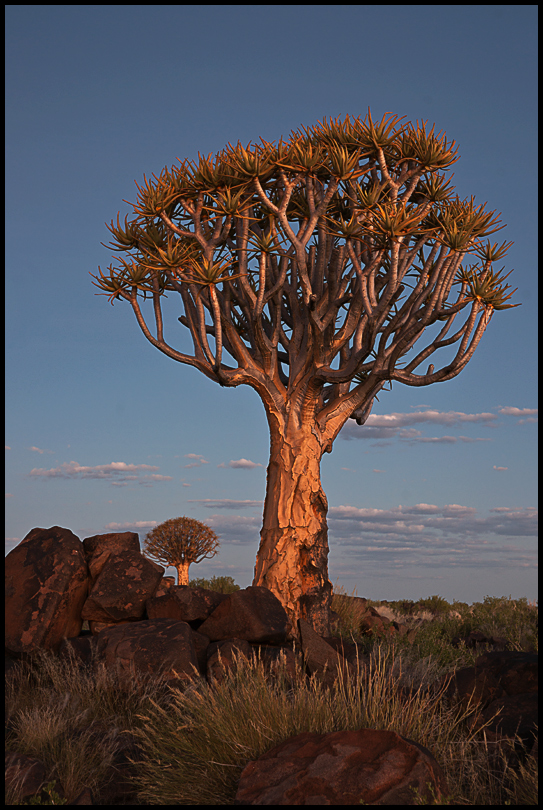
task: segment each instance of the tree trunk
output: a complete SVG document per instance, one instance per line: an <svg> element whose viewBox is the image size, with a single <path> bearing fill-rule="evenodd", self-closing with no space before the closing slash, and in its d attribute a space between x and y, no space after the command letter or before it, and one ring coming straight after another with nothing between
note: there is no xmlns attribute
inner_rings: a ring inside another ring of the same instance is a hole
<svg viewBox="0 0 543 810"><path fill-rule="evenodd" d="M178 576L178 585L189 585L189 570L190 562L186 561L180 563L175 566L177 570Z"/></svg>
<svg viewBox="0 0 543 810"><path fill-rule="evenodd" d="M289 416L285 426L268 414L270 429L270 457L267 474L267 485L260 545L257 556L253 584L266 587L280 599L291 621L293 633L298 634L297 620L303 617L322 637L330 634L330 610L332 586L328 578L327 499L320 482L320 465L323 449L312 419L310 424L304 424L301 419Z"/></svg>

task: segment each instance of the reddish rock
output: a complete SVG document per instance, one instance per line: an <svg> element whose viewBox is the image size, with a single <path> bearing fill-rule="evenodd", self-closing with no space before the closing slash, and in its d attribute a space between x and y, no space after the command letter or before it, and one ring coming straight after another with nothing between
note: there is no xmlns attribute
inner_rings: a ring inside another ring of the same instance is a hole
<svg viewBox="0 0 543 810"><path fill-rule="evenodd" d="M174 576L163 576L163 577L155 594L155 597L166 595L172 587L175 587L176 580Z"/></svg>
<svg viewBox="0 0 543 810"><path fill-rule="evenodd" d="M56 526L49 529L34 528L5 558L6 586L6 650L16 656L34 651L39 648L57 651L63 638L77 636L82 628L81 610L88 593L88 570L82 543L70 530Z"/></svg>
<svg viewBox="0 0 543 810"><path fill-rule="evenodd" d="M13 752L5 752L5 788L15 793L19 803L26 799L35 795L40 791L46 780L46 771L45 767L41 761L35 758Z"/></svg>
<svg viewBox="0 0 543 810"><path fill-rule="evenodd" d="M359 632L364 635L390 635L394 634L395 630L390 620L386 617L379 614L374 608L370 607L362 617L359 622Z"/></svg>
<svg viewBox="0 0 543 810"><path fill-rule="evenodd" d="M343 657L341 653L319 636L305 620L299 619L298 624L304 661L310 675L317 675L327 686L332 686L337 679L342 679L349 674L355 675L355 668Z"/></svg>
<svg viewBox="0 0 543 810"><path fill-rule="evenodd" d="M147 615L149 619L160 618L169 618L189 622L206 620L210 615L229 595L198 587L182 586L174 586L169 588L165 594L149 599L146 604Z"/></svg>
<svg viewBox="0 0 543 810"><path fill-rule="evenodd" d="M109 533L97 535L85 538L83 541L84 550L86 555L89 559L94 556L99 554L104 551L117 552L133 551L140 552L139 537L138 533L128 532L120 533Z"/></svg>
<svg viewBox="0 0 543 810"><path fill-rule="evenodd" d="M96 579L82 610L82 619L106 623L137 620L143 617L147 600L151 598L157 589L164 572L164 568L147 559L138 551L110 552Z"/></svg>
<svg viewBox="0 0 543 810"><path fill-rule="evenodd" d="M166 619L137 621L104 630L95 637L97 657L107 666L121 673L130 671L136 674L162 673L167 681L176 684L178 680L185 681L194 679L198 674L198 662L190 626L185 622Z"/></svg>
<svg viewBox="0 0 543 810"><path fill-rule="evenodd" d="M266 588L258 586L249 586L248 588L229 594L199 628L199 632L209 637L211 641L216 641L235 638L247 640L252 643L267 643L278 644L285 641L290 624L286 612L278 599Z"/></svg>
<svg viewBox="0 0 543 810"><path fill-rule="evenodd" d="M448 793L445 777L433 756L426 748L391 731L365 729L321 734L306 732L289 739L248 764L242 772L234 804L239 805L359 805L361 799L367 804L409 805L416 804L412 788L418 789L419 795L429 798L428 783L432 786L437 798Z"/></svg>
<svg viewBox="0 0 543 810"><path fill-rule="evenodd" d="M214 642L210 644L208 650L207 673L207 679L209 683L215 682L220 683L224 680L225 675L227 671L235 668L241 657L250 662L254 655L253 649L247 640L237 639L218 642Z"/></svg>
<svg viewBox="0 0 543 810"><path fill-rule="evenodd" d="M300 656L295 654L289 647L279 646L259 645L253 648L258 659L262 661L264 665L265 671L273 676L281 676L284 680L285 688L289 689L293 688L301 673L303 673L303 660Z"/></svg>

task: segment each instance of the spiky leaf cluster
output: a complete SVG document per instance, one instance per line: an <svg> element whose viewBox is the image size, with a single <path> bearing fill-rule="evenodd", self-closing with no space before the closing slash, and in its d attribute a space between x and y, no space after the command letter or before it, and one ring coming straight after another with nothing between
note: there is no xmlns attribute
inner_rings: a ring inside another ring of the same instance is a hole
<svg viewBox="0 0 543 810"><path fill-rule="evenodd" d="M486 238L502 228L495 212L456 195L445 174L458 159L456 144L425 122L411 124L388 112L376 123L369 112L365 118L328 119L292 132L288 140L225 147L221 152L184 161L140 183L132 217L110 222L111 248L125 256L94 278L96 286L113 301L129 300L145 336L165 354L194 366L223 385L250 384L268 401L291 397L298 382L310 376L321 391L321 407L330 409L338 396L360 421L359 403L393 379L417 386L456 376L470 358L494 310L512 307L503 276L491 268L492 262L504 256L511 243L491 244ZM179 293L182 310L178 321L191 331L195 355L180 352L164 339L161 299L168 292ZM459 344L454 361L435 373L414 371L437 348ZM426 328L440 321L445 323L434 342L414 356L413 348ZM140 307L140 299L152 298L156 330L152 335ZM465 325L447 337L456 315L468 307ZM465 269L461 263L468 253L481 260ZM353 379L357 393L351 397Z"/></svg>

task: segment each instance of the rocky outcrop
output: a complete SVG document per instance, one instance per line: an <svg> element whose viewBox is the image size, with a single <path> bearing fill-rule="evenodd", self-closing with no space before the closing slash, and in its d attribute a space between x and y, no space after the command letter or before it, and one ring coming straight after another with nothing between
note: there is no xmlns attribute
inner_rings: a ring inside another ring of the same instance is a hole
<svg viewBox="0 0 543 810"><path fill-rule="evenodd" d="M268 589L251 586L228 595L174 584L172 577L163 577L164 570L141 555L137 533L95 535L82 542L66 528L33 529L6 558L6 651L9 659L30 656L40 648L62 655L74 654L82 667L101 666L142 679L159 673L168 685L184 687L190 679L201 679L213 687L242 659L258 658L270 674L283 662L290 689L298 678L317 678L328 688L338 680L356 678L358 669L368 663L355 644L339 638L321 638L303 619L298 621L295 644L285 609ZM377 804L408 804L407 786L430 783L439 793L445 790L443 779L429 751L391 732L368 730L320 735L298 735L246 766L239 788L236 804L357 804L360 800ZM503 639L490 639L498 650L480 656L473 667L462 668L434 687L443 687L447 701L473 707L472 724L479 727L489 722L484 732L499 752L502 741L520 739L523 750L535 750L537 714L537 654L503 650ZM368 634L405 634L418 632L379 613L363 599L355 598L359 631ZM42 764L10 751L10 767L25 771L31 796ZM124 794L99 803L131 803L129 785ZM473 632L463 640L468 647L489 639ZM94 803L91 796L84 792L72 804ZM82 631L83 618L88 620L90 631Z"/></svg>
<svg viewBox="0 0 543 810"><path fill-rule="evenodd" d="M439 799L448 792L444 774L432 755L426 748L391 731L364 729L356 731L344 731L322 734L305 732L289 739L248 764L242 772L234 804L241 805L359 805L361 800L366 804L406 805L415 804L413 789L417 789L421 797L430 798L429 787L433 788L434 794Z"/></svg>

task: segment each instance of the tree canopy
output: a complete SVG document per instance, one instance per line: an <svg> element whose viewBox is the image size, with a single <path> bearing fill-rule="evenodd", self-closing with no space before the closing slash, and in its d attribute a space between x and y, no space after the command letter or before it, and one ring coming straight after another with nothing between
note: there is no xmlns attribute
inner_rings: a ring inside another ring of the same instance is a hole
<svg viewBox="0 0 543 810"><path fill-rule="evenodd" d="M247 383L262 391L259 378L264 371L279 391L289 388L303 366L310 364L322 388L323 403L356 377L356 390L366 401L365 381L397 380L410 385L425 385L455 377L469 360L494 310L512 307L503 271L494 271L491 264L504 256L512 243L492 244L484 239L502 228L494 211L458 197L443 174L458 160L456 144L424 123L402 124L399 117L387 113L378 124L368 115L366 119L328 120L292 133L288 141L232 146L194 162L186 160L139 185L133 220L111 222L112 249L128 256L93 278L110 300L128 300L147 339L168 356L194 366L223 385ZM179 292L185 308L178 320L192 332L194 356L180 352L165 340L160 298L169 292ZM438 348L459 344L454 360L441 369L422 372L417 368ZM432 342L403 365L402 361L426 328L437 322L444 326ZM150 333L138 299L152 298L156 333ZM457 314L467 306L469 315L459 329L449 334ZM461 266L467 252L480 262ZM351 396L354 413L361 396Z"/></svg>

